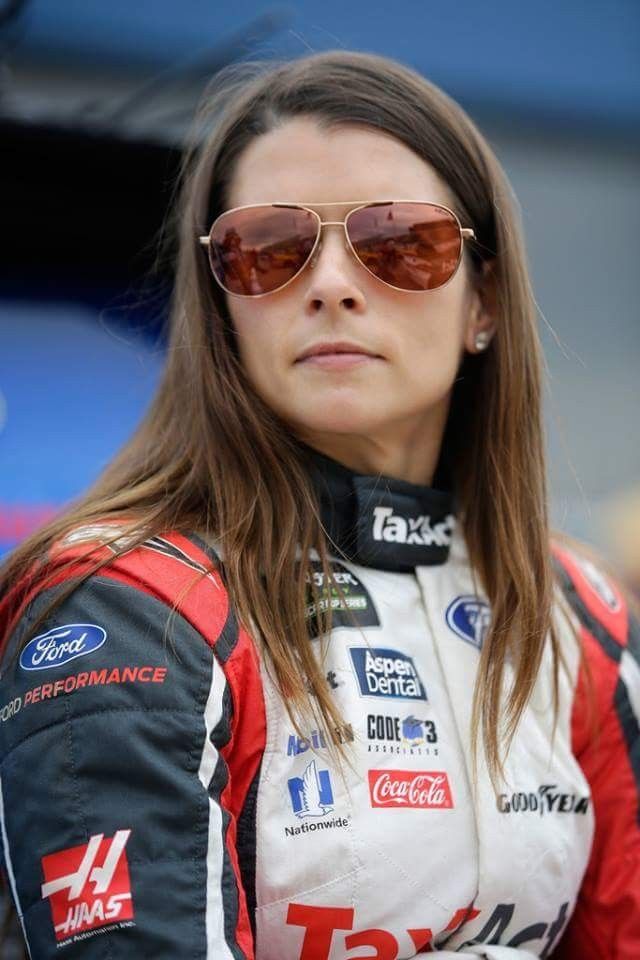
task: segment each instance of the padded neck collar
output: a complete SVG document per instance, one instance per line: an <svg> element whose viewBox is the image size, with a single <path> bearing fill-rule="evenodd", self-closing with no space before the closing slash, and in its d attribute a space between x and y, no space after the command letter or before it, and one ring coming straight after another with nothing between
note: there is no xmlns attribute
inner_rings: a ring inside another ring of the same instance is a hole
<svg viewBox="0 0 640 960"><path fill-rule="evenodd" d="M455 526L454 498L451 492L380 475L362 475L304 444L315 488L319 496L322 521L331 540L348 561L389 571L410 572L418 566L444 564L448 558L452 534Z"/></svg>

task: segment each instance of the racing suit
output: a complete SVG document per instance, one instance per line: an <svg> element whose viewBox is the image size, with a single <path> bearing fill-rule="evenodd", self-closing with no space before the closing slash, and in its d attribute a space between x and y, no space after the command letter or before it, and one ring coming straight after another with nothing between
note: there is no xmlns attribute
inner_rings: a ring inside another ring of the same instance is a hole
<svg viewBox="0 0 640 960"><path fill-rule="evenodd" d="M169 958L181 956L211 960L393 960L418 956L624 960L640 957L639 639L619 590L592 565L554 544L559 581L554 613L566 666L559 674L559 710L554 737L550 644L505 765L506 778L497 795L490 784L481 749L474 783L469 717L479 657L491 617L487 602L473 576L449 493L388 478L362 476L317 453L312 468L333 550L332 583L325 583L316 556L312 572L335 618L322 669L344 721L338 730L309 729L297 736L256 639L236 618L224 582L224 556L196 534L165 533L117 556L101 541L115 529L109 524L74 530L51 552L48 583L35 587L17 614L4 600L7 640L0 683L0 813L4 870L32 957ZM25 630L71 574L59 568L73 557L80 572L88 546L111 562L69 595L17 656ZM341 740L350 759L341 772L329 761L330 740ZM591 695L571 624L577 628L593 682ZM319 656L323 640L310 628L310 641ZM559 615L563 591L571 606L566 616Z"/></svg>

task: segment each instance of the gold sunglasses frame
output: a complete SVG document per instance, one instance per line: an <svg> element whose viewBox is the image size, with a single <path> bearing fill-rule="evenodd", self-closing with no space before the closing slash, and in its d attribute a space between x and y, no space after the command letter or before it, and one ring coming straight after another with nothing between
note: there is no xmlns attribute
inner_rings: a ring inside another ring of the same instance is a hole
<svg viewBox="0 0 640 960"><path fill-rule="evenodd" d="M318 228L315 242L307 258L298 271L282 285L273 290L258 294L241 294L228 290L220 281L213 270L209 254L207 258L215 280L223 290L231 296L253 300L279 292L296 279L310 263L313 268L317 250L321 240L322 228L328 225L343 226L346 242L346 249L350 250L359 264L372 276L386 286L404 293L425 294L444 287L452 280L459 268L463 256L464 240L476 240L474 229L467 227L463 227L455 211L443 204L412 199L404 200L395 200L371 201L356 200L315 203L316 207L357 204L341 221L323 221L315 210L305 204L282 201L248 204L232 208L220 214L211 225L208 235L197 237L200 245L209 247L213 229L221 218L231 213L250 208L270 207L302 209L314 215L317 219ZM348 218L354 213L366 207L387 205L391 203L403 203L422 204L444 210L453 217L459 229L461 240L459 257L451 276L442 284L427 290L408 290L396 286L375 275L359 257L352 244L347 229Z"/></svg>

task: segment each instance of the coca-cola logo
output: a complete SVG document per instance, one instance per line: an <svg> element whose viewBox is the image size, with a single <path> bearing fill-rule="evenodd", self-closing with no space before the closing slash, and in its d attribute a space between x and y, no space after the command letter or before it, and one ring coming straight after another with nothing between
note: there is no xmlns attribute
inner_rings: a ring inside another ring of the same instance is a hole
<svg viewBox="0 0 640 960"><path fill-rule="evenodd" d="M444 808L450 808L454 806L447 774L442 771L371 770L368 773L371 803L372 807Z"/></svg>

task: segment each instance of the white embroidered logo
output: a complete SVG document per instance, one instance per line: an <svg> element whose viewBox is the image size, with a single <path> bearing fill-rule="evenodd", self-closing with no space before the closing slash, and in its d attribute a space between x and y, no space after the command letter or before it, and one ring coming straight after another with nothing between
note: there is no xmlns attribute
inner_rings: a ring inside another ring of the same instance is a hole
<svg viewBox="0 0 640 960"><path fill-rule="evenodd" d="M424 546L450 546L451 536L455 526L455 518L451 513L438 523L432 524L430 517L426 515L410 518L394 515L391 507L374 507L373 539L379 541L393 542Z"/></svg>

